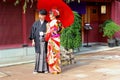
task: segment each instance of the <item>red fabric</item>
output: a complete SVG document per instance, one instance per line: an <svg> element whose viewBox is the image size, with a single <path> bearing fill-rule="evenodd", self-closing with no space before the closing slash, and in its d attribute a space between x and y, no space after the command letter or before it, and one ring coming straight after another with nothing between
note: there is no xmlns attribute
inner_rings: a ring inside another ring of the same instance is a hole
<svg viewBox="0 0 120 80"><path fill-rule="evenodd" d="M45 41L48 41L51 35L52 34L48 33L45 35Z"/></svg>
<svg viewBox="0 0 120 80"><path fill-rule="evenodd" d="M38 5L37 6L39 10L42 9L47 9L45 10L49 11L54 8L58 9L58 10L60 13L60 18L59 18L62 23L64 27L67 27L71 25L74 21L74 15L72 11L67 5L68 4L66 4L61 0L38 0ZM48 22L49 20L48 15L47 17Z"/></svg>
<svg viewBox="0 0 120 80"><path fill-rule="evenodd" d="M52 38L51 38L55 43L57 46L60 46L60 42L57 41Z"/></svg>

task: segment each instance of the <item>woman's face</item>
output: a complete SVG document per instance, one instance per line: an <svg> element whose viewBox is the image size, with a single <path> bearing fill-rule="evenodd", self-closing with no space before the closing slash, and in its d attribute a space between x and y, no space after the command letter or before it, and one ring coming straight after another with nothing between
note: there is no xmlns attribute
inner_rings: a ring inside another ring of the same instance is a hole
<svg viewBox="0 0 120 80"><path fill-rule="evenodd" d="M50 20L54 20L55 18L56 17L52 14L49 14Z"/></svg>

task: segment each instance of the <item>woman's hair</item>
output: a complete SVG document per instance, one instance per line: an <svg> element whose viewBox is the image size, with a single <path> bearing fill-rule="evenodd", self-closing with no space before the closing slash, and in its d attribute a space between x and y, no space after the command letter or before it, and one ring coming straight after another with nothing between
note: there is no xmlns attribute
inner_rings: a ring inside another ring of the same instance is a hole
<svg viewBox="0 0 120 80"><path fill-rule="evenodd" d="M58 10L56 9L51 9L49 12L49 14L52 14L57 18L61 17L60 16L60 14Z"/></svg>

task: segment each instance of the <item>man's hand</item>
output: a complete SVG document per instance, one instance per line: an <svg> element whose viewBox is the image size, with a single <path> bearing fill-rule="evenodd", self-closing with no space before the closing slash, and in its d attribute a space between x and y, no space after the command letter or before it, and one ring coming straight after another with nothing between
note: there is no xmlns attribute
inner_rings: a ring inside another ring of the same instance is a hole
<svg viewBox="0 0 120 80"><path fill-rule="evenodd" d="M33 39L32 42L32 46L35 46L35 43Z"/></svg>

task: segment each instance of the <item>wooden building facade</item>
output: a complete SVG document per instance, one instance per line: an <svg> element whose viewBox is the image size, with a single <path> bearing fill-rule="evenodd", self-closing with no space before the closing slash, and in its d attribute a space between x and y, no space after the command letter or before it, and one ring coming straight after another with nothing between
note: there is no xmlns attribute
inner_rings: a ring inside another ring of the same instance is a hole
<svg viewBox="0 0 120 80"><path fill-rule="evenodd" d="M26 46L26 45L31 46L30 43L31 43L29 39L28 39L31 27L33 23L36 19L37 13L36 3L35 2L32 8L30 8L29 3L25 14L23 13L23 9L22 9L23 4L21 3L15 6L14 7L13 1L15 0L8 0L8 2L6 2L0 1L0 49L15 48ZM120 9L120 2L116 0L80 0L80 3L76 3L78 4L73 7L75 8L71 7L74 10L78 11L78 12L82 17L82 39L83 43L86 43L86 30L85 32L84 27L85 23L89 23L91 25L92 29L92 30L89 31L89 41L90 43L101 42L106 42L107 39L103 37L101 32L99 32L99 25L103 23L104 21L108 19L112 19L118 24L120 24L120 15L119 17ZM105 12L102 13L101 11L101 7L104 6ZM80 10L80 14L79 12Z"/></svg>

